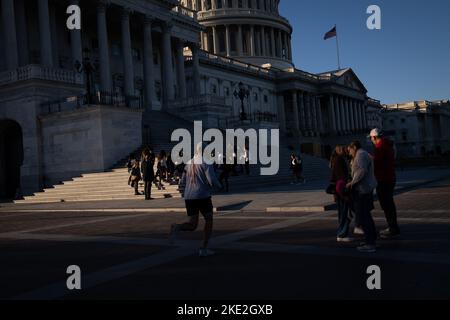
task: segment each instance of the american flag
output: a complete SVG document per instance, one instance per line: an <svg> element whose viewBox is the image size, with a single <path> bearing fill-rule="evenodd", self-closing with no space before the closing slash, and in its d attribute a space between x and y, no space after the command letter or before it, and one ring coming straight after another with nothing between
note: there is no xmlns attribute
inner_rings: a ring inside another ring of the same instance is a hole
<svg viewBox="0 0 450 320"><path fill-rule="evenodd" d="M337 26L333 27L330 31L325 34L324 39L325 40L329 39L330 38L336 37L337 35L337 31L336 27Z"/></svg>

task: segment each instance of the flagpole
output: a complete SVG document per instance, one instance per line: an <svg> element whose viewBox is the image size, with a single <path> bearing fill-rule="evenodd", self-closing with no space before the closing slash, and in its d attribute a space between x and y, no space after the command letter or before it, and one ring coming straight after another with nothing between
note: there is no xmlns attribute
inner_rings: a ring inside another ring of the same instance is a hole
<svg viewBox="0 0 450 320"><path fill-rule="evenodd" d="M339 47L338 36L337 27L335 24L336 36L336 42L337 52L338 66L338 70L342 69L341 68L340 60Z"/></svg>

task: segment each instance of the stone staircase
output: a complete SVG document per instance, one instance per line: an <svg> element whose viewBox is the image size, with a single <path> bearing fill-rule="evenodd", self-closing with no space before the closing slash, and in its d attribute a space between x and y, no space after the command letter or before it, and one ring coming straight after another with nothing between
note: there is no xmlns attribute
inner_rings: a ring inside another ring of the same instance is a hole
<svg viewBox="0 0 450 320"><path fill-rule="evenodd" d="M129 175L125 167L126 158L119 161L110 171L98 173L88 173L64 182L27 197L23 200L18 200L14 203L41 203L64 202L74 202L142 199L144 196L134 196L134 189L127 185ZM293 180L289 165L291 152L285 139L280 139L280 170L276 176L260 176L260 165L250 165L250 176L242 175L229 177L230 192L249 191L266 187L288 184ZM156 155L163 149L169 154L175 143L170 141L171 132L178 128L185 128L193 133L193 123L169 114L154 111L150 114L152 121L150 139L152 148ZM328 164L325 160L302 154L304 165L304 175L308 182L329 179L329 174ZM152 191L152 197L156 199L167 198L181 198L176 185L165 184L165 190L157 190L153 184ZM141 182L139 191L143 192L143 186ZM141 150L135 150L135 154L140 154Z"/></svg>

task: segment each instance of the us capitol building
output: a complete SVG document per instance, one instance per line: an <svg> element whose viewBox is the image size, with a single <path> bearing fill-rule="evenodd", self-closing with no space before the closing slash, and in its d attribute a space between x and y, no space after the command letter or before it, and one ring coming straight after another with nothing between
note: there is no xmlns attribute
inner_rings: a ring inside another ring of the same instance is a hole
<svg viewBox="0 0 450 320"><path fill-rule="evenodd" d="M125 156L145 144L158 143L153 140L163 132L170 138L174 116L189 121L202 119L204 127L233 128L280 128L283 143L294 145L298 151L321 157L327 157L336 143L347 143L353 139L364 139L368 127L366 108L379 106L379 102L368 97L366 88L350 68L313 74L295 68L291 43L292 25L278 13L279 0L112 0L108 1L78 0L1 0L0 63L0 198L11 198L19 192L25 195L82 173L107 170ZM66 26L66 8L73 3L79 5L82 13L82 29L69 31ZM238 91L244 93L243 104L237 96Z"/></svg>

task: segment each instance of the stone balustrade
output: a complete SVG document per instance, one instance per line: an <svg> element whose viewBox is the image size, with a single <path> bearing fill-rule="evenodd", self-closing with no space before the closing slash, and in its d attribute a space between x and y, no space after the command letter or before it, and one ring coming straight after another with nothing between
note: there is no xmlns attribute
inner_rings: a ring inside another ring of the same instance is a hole
<svg viewBox="0 0 450 320"><path fill-rule="evenodd" d="M54 81L77 85L83 85L83 79L82 74L77 73L76 71L60 69L38 65L25 65L27 66L20 67L16 69L0 73L0 86L8 85L18 81L35 80L39 80Z"/></svg>

